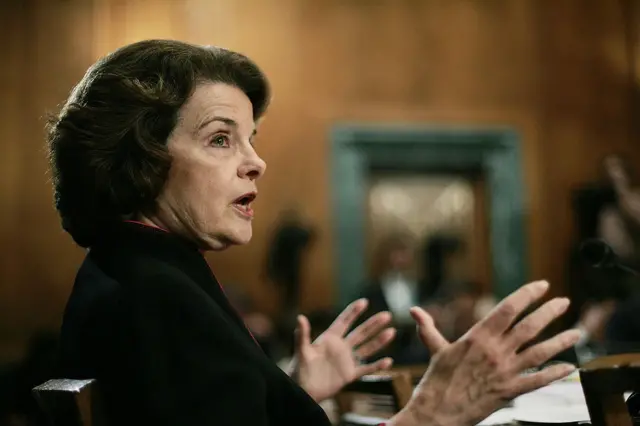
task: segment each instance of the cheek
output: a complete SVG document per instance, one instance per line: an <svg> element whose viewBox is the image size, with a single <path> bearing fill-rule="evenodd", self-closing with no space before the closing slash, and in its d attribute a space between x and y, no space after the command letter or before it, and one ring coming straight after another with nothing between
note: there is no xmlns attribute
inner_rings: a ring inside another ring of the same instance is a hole
<svg viewBox="0 0 640 426"><path fill-rule="evenodd" d="M173 174L171 185L171 191L173 195L173 199L179 204L174 207L188 210L188 213L195 215L201 220L212 219L220 214L220 213L229 203L224 189L226 185L219 173L219 168L203 164L193 163L188 167L178 167Z"/></svg>

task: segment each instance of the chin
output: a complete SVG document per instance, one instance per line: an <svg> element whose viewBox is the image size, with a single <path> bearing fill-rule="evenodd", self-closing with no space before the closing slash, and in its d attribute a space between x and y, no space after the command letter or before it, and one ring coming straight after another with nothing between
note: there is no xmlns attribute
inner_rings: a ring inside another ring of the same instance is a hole
<svg viewBox="0 0 640 426"><path fill-rule="evenodd" d="M209 234L209 235L204 242L205 250L219 251L227 249L233 246L248 244L251 240L252 236L252 230L250 226L248 229L234 229L227 232L220 232L213 234Z"/></svg>
<svg viewBox="0 0 640 426"><path fill-rule="evenodd" d="M252 232L250 231L239 235L235 235L232 241L233 241L232 245L244 245L248 244L251 240L252 236Z"/></svg>

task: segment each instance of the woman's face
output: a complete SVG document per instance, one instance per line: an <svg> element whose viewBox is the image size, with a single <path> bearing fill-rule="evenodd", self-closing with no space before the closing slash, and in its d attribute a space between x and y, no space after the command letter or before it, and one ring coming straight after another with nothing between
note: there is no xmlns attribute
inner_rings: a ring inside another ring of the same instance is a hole
<svg viewBox="0 0 640 426"><path fill-rule="evenodd" d="M194 240L204 249L221 250L236 244L245 244L251 240L253 212L251 204L257 193L256 181L265 171L266 165L256 152L253 144L256 131L251 102L239 88L223 83L203 83L198 85L192 96L181 108L176 126L168 140L168 150L172 157L172 163L168 179L157 201L158 208L154 217L150 218L153 223Z"/></svg>

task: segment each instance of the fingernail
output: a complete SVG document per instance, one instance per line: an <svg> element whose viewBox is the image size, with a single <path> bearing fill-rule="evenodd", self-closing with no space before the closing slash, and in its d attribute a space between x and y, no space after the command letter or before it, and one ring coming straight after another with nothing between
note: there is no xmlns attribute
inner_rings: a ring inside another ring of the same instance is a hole
<svg viewBox="0 0 640 426"><path fill-rule="evenodd" d="M576 343L582 337L583 333L586 333L583 330L579 329L572 329L571 332L571 336Z"/></svg>
<svg viewBox="0 0 640 426"><path fill-rule="evenodd" d="M540 290L544 290L548 289L549 285L549 284L546 280L542 280L534 283L535 287Z"/></svg>

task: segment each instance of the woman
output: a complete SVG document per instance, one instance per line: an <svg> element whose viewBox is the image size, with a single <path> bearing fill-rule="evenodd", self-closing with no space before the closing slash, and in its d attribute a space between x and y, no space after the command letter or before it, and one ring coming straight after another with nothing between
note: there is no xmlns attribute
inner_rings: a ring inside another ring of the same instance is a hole
<svg viewBox="0 0 640 426"><path fill-rule="evenodd" d="M385 312L343 337L356 317L367 307L364 301L354 302L313 344L309 341L309 321L300 317L293 380L266 358L229 304L201 253L206 250L219 250L250 242L256 184L267 167L252 145L257 123L267 108L269 92L266 79L255 64L242 55L219 48L195 46L179 42L154 40L131 44L98 61L83 78L49 128L48 138L53 172L56 205L64 228L79 245L90 249L80 269L65 314L62 330L63 375L70 377L97 377L113 424L196 425L328 425L328 420L317 404L360 375L391 365L387 358L366 366L357 361L370 356L393 338L393 329L383 329L390 319ZM553 300L511 329L515 316L543 295L548 284L541 282L528 285L514 294L461 340L450 344L435 329L429 316L420 309L411 309L422 339L436 356L409 405L390 421L390 425L473 424L514 396L566 375L571 366L555 366L524 378L518 374L573 344L576 337L572 331L516 354L518 349L567 307L568 300Z"/></svg>

